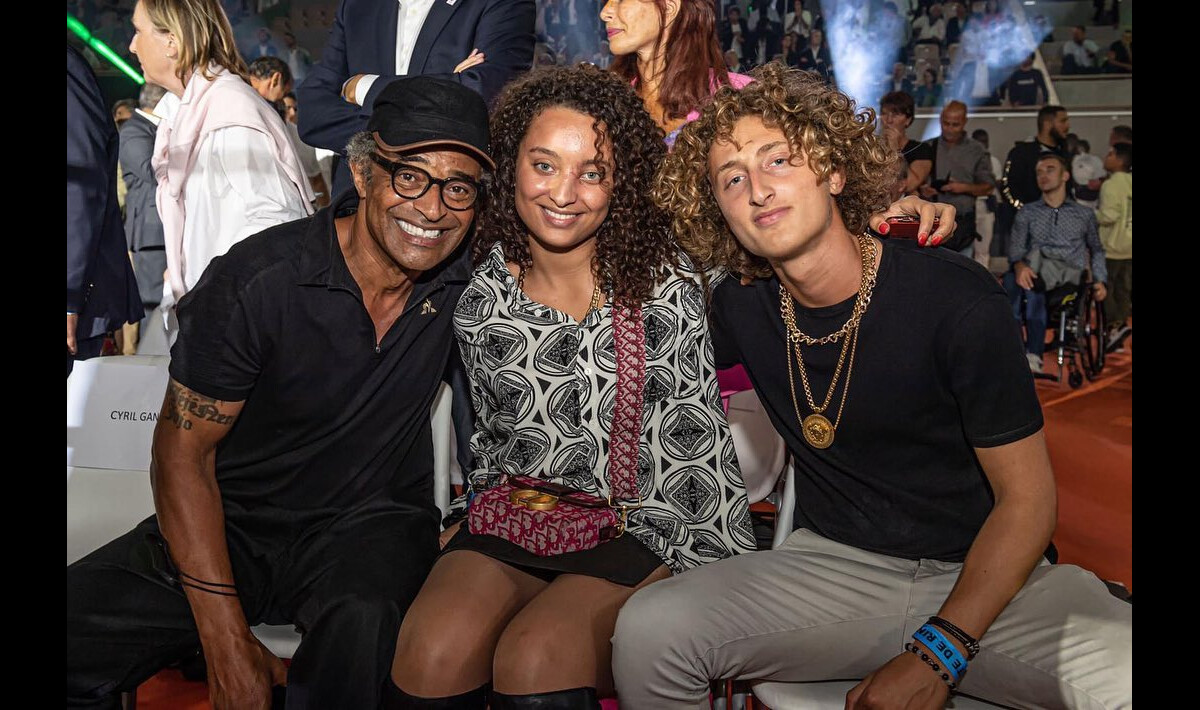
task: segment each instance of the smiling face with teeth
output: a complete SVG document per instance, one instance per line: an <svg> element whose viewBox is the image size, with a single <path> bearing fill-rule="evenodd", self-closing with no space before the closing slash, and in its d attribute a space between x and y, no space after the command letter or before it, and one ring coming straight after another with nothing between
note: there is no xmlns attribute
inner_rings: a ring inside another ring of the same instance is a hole
<svg viewBox="0 0 1200 710"><path fill-rule="evenodd" d="M516 210L532 237L544 249L555 252L570 251L592 240L608 214L613 182L610 142L606 140L598 154L596 144L598 138L592 117L566 107L552 107L545 110L531 121L518 150L516 173Z"/></svg>
<svg viewBox="0 0 1200 710"><path fill-rule="evenodd" d="M469 230L475 216L475 208L459 211L448 209L441 199L441 186L433 186L418 199L408 199L397 195L393 188L390 174L371 160L361 170L351 164L355 184L360 197L359 212L354 219L370 233L374 257L387 270L399 269L411 275L430 270L449 256L459 245ZM462 177L478 182L481 174L481 165L475 158L460 150L433 150L405 155L381 149L379 155L389 161L398 161L418 167L436 178Z"/></svg>

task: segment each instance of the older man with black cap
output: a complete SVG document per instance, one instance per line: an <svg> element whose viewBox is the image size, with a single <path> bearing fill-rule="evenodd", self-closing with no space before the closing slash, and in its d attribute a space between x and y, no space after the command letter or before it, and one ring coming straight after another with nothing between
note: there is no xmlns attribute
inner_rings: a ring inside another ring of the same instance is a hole
<svg viewBox="0 0 1200 710"><path fill-rule="evenodd" d="M414 76L393 82L378 97L366 132L355 135L347 148L355 186L315 215L263 231L218 257L179 305L180 336L173 349L167 393L154 436L151 472L157 515L68 568L68 706L115 707L115 693L131 689L163 667L203 648L215 708L267 708L285 684L287 708L375 708L390 665L400 620L426 575L437 550L438 512L433 501L430 407L452 350L452 313L470 274L466 238L472 228L482 172L490 167L487 107L478 95L455 81ZM249 627L257 623L295 624L304 636L289 669L254 638Z"/></svg>

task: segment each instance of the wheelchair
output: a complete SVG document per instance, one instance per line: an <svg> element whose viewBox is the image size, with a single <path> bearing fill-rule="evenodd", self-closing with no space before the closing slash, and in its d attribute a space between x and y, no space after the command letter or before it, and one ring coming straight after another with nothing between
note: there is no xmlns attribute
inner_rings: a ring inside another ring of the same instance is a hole
<svg viewBox="0 0 1200 710"><path fill-rule="evenodd" d="M1081 388L1085 375L1088 381L1097 380L1105 365L1106 341L1106 324L1103 303L1095 300L1092 288L1093 281L1086 271L1079 284L1064 284L1046 291L1047 327L1054 332L1053 340L1047 344L1047 349L1055 351L1058 368L1058 376L1048 373L1035 373L1035 378L1062 382L1065 370L1067 383L1073 389Z"/></svg>

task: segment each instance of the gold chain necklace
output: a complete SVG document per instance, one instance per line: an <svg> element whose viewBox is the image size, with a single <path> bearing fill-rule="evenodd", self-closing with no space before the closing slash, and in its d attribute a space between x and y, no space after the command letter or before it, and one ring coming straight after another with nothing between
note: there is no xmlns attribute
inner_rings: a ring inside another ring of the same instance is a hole
<svg viewBox="0 0 1200 710"><path fill-rule="evenodd" d="M801 333L795 323L794 301L781 283L780 290L781 315L788 333L785 343L785 354L788 368L789 388L798 422L806 442L815 448L824 449L831 445L844 408L847 396L858 338L858 327L869 303L876 279L875 259L877 250L874 240L863 234L858 240L862 264L860 287L851 316L839 331L818 340ZM827 394L820 406L815 403L805 369L801 349L801 345L818 345L834 342L845 337ZM830 422L823 414L830 404L849 350L849 358L841 399L834 422ZM801 415L796 394L792 369L793 353L797 362L807 403L814 413L806 417Z"/></svg>
<svg viewBox="0 0 1200 710"><path fill-rule="evenodd" d="M795 344L816 345L823 345L836 342L846 335L857 326L870 301L876 278L874 262L876 254L876 246L873 240L863 234L858 239L862 264L862 274L858 295L851 314L846 322L839 330L820 338L814 338L802 332L797 328L793 319L789 320L785 318L785 323L788 327L788 339ZM786 300L790 309L791 299L781 282L780 289L781 303Z"/></svg>

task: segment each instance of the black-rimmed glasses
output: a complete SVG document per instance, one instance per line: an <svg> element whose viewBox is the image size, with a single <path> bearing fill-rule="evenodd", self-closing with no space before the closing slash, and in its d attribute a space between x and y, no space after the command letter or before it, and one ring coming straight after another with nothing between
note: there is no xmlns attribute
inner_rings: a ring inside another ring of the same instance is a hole
<svg viewBox="0 0 1200 710"><path fill-rule="evenodd" d="M406 199L417 199L424 195L433 185L440 185L440 196L444 205L451 210L460 211L469 209L473 206L482 190L482 185L470 179L459 177L454 177L442 179L434 178L425 170L407 163L390 161L372 152L371 159L390 173L393 190L397 195Z"/></svg>

